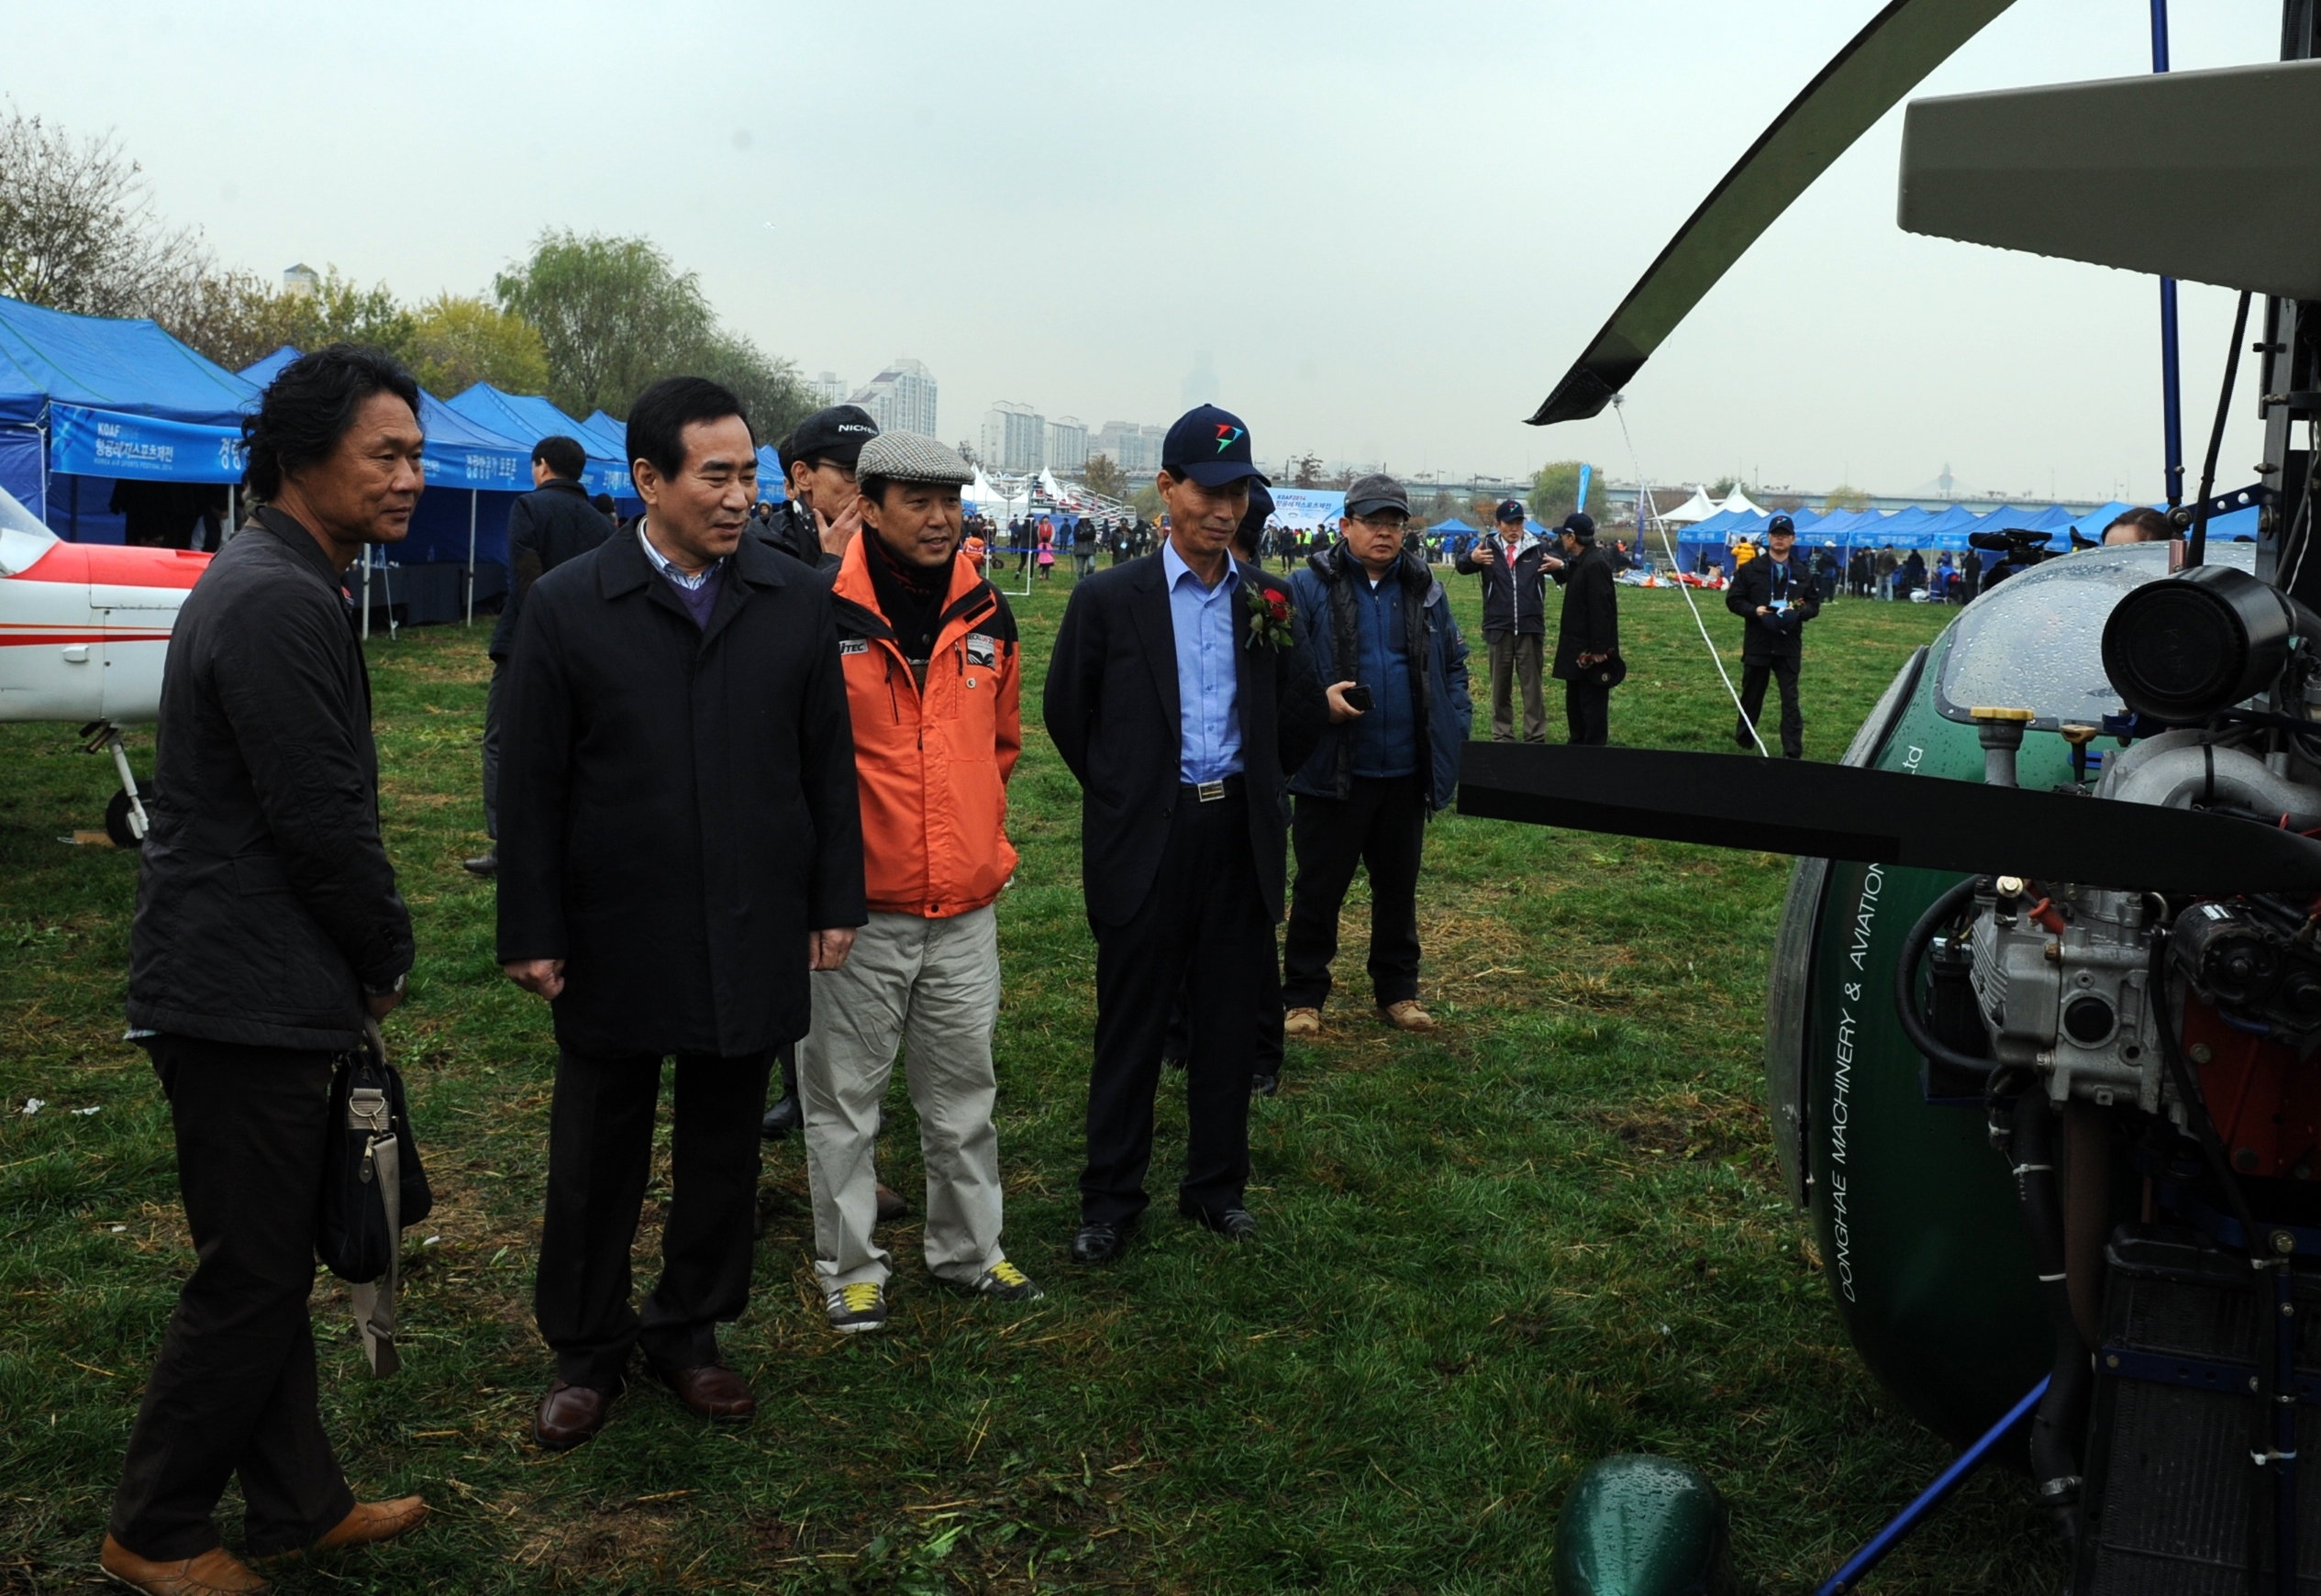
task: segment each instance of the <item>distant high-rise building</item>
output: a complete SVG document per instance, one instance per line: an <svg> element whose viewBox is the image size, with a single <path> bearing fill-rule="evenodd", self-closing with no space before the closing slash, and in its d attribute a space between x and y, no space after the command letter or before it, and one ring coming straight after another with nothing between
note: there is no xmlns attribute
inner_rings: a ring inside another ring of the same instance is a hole
<svg viewBox="0 0 2321 1596"><path fill-rule="evenodd" d="M1087 427L1073 417L1064 416L1047 423L1045 437L1045 465L1053 471L1078 472L1085 470L1089 453L1089 438Z"/></svg>
<svg viewBox="0 0 2321 1596"><path fill-rule="evenodd" d="M869 411L883 431L906 431L932 438L938 437L938 383L927 367L917 360L898 357L847 399Z"/></svg>
<svg viewBox="0 0 2321 1596"><path fill-rule="evenodd" d="M1216 403L1219 390L1218 380L1214 370L1212 353L1205 349L1197 352L1194 368L1187 374L1181 384L1181 400L1187 408Z"/></svg>
<svg viewBox="0 0 2321 1596"><path fill-rule="evenodd" d="M1006 472L1037 471L1049 463L1046 459L1047 431L1046 418L1027 405L999 401L987 412L983 427L982 457L985 469Z"/></svg>
<svg viewBox="0 0 2321 1596"><path fill-rule="evenodd" d="M1158 471L1166 427L1117 421L1106 421L1089 442L1089 452L1105 454L1131 476Z"/></svg>
<svg viewBox="0 0 2321 1596"><path fill-rule="evenodd" d="M285 293L293 294L308 294L316 292L321 280L319 274L308 265L299 263L284 270L283 276Z"/></svg>
<svg viewBox="0 0 2321 1596"><path fill-rule="evenodd" d="M807 389L820 405L826 407L845 402L849 390L848 386L836 373L826 371L806 383Z"/></svg>

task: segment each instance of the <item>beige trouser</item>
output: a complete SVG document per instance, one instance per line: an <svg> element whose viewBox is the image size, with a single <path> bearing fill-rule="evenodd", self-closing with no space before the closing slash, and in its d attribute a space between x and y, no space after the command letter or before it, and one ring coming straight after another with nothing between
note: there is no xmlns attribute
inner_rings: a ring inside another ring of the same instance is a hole
<svg viewBox="0 0 2321 1596"><path fill-rule="evenodd" d="M892 1258L872 1239L877 1200L873 1141L899 1043L905 1050L907 1085L919 1119L927 1183L924 1254L931 1274L966 1285L1001 1260L1002 1200L994 1113L995 1079L991 1044L1001 989L994 911L988 906L947 919L873 912L842 968L812 974L812 1033L798 1046L799 1087L804 1107L818 1269L827 1289L865 1281L883 1284L892 1273Z"/></svg>
<svg viewBox="0 0 2321 1596"><path fill-rule="evenodd" d="M1538 635L1486 634L1491 679L1493 741L1513 741L1515 733L1510 690L1519 679L1523 707L1523 739L1528 743L1545 742L1545 717L1541 678L1543 638Z"/></svg>

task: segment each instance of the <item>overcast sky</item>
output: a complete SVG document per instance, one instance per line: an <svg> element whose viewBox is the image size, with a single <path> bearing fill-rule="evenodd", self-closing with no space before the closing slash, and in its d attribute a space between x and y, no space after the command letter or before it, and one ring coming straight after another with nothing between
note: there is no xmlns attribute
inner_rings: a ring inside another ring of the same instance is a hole
<svg viewBox="0 0 2321 1596"><path fill-rule="evenodd" d="M1416 471L1517 473L1573 455L1630 471L1612 417L1541 431L1521 424L1671 234L1777 111L1876 9L1875 0L1568 0L1126 5L464 4L149 6L139 0L98 29L72 7L28 7L10 17L8 78L18 106L84 132L114 128L151 175L164 213L200 225L223 260L272 272L303 260L417 297L480 290L545 227L649 235L700 277L723 316L771 351L859 382L898 353L923 359L938 377L946 440L976 438L985 406L1005 398L1086 420L1169 421L1204 361L1265 459L1302 450ZM1966 488L2100 498L2160 490L2156 286L2149 278L1901 234L1893 225L1899 109L1824 176L1694 312L1627 391L1635 449L1656 482L1734 471L1771 483L1908 492L1950 466ZM1923 95L2149 71L2146 0L2021 0L1921 87ZM2279 8L2265 0L2174 0L2178 70L2250 62L2277 55ZM2220 377L2231 295L2184 287L2186 448L2195 471ZM2260 435L2244 416L2227 441L2220 479L2244 483Z"/></svg>

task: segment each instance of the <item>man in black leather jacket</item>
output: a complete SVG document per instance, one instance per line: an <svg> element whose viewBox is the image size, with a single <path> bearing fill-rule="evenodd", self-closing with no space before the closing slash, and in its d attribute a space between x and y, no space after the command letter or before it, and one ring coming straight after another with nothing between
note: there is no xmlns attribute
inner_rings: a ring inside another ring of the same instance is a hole
<svg viewBox="0 0 2321 1596"><path fill-rule="evenodd" d="M172 1108L181 1192L198 1261L179 1299L132 1433L100 1563L116 1579L148 1591L259 1590L255 1577L223 1548L213 1513L229 1477L240 1479L248 1552L261 1557L391 1538L425 1518L420 1499L358 1504L340 1472L317 1415L316 1361L308 1306L333 1064L399 1003L413 958L412 925L382 841L369 685L342 576L365 544L401 541L424 482L416 384L387 356L337 344L284 367L247 422L250 485L265 508L212 562L180 611L164 669L155 780L130 948L128 1021L150 1054Z"/></svg>

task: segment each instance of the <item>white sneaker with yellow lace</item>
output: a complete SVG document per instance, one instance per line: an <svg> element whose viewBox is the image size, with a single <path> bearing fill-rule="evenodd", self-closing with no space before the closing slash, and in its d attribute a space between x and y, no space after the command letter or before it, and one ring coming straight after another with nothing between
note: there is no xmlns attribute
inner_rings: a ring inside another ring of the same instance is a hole
<svg viewBox="0 0 2321 1596"><path fill-rule="evenodd" d="M864 1281L836 1287L827 1294L826 1304L832 1328L841 1333L851 1334L882 1328L887 1321L888 1312L883 1286L876 1282Z"/></svg>

